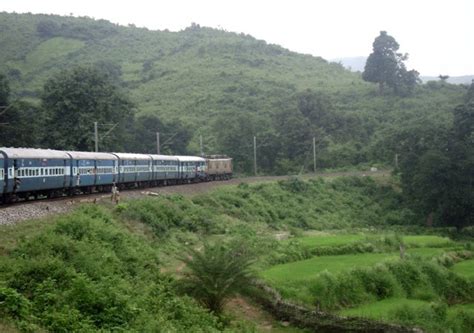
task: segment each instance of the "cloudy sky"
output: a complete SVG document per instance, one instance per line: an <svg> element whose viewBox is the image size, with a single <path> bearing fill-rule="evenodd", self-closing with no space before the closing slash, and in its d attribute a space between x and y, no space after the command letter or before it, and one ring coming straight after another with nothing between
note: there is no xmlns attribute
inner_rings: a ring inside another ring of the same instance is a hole
<svg viewBox="0 0 474 333"><path fill-rule="evenodd" d="M278 44L293 51L315 55L328 59L356 56L367 56L371 51L371 43L381 30L385 30L399 42L401 52L409 53L408 67L416 69L423 75L433 75L446 74L452 76L474 74L474 0L297 0L132 0L128 1L92 0L0 0L0 11L14 12L49 13L64 15L85 16L107 20L124 25L130 24L151 29L179 31L194 22L204 26L219 28L235 32L243 32L271 43Z"/></svg>

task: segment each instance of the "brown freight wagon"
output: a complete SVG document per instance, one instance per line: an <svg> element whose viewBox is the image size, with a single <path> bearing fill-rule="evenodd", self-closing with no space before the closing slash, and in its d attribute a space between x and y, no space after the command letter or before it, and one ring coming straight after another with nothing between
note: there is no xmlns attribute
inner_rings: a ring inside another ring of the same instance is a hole
<svg viewBox="0 0 474 333"><path fill-rule="evenodd" d="M226 180L232 178L232 171L233 173L232 164L232 159L224 155L209 155L211 156L206 156L207 172L209 180Z"/></svg>

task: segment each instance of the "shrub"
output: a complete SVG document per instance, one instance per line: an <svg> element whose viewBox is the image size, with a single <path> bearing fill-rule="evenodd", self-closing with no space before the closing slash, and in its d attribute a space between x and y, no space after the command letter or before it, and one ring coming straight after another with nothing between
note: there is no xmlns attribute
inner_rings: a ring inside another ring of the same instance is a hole
<svg viewBox="0 0 474 333"><path fill-rule="evenodd" d="M0 314L3 316L9 316L14 318L21 319L25 318L29 315L31 306L30 302L23 296L15 290L10 288L0 286Z"/></svg>
<svg viewBox="0 0 474 333"><path fill-rule="evenodd" d="M191 249L188 254L181 259L187 266L188 271L186 272L185 277L181 282L183 289L216 314L220 314L227 299L250 283L252 275L250 267L253 262L252 256L248 251L246 246L242 244L212 244L206 243L201 251Z"/></svg>

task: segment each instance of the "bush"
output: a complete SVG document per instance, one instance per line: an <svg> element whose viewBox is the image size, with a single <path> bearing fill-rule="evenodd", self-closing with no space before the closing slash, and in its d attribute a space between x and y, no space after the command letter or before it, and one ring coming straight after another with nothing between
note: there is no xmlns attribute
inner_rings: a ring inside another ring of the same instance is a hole
<svg viewBox="0 0 474 333"><path fill-rule="evenodd" d="M29 315L31 306L30 302L28 300L15 290L10 288L0 286L0 314L3 316L9 316L14 318L21 319L25 318Z"/></svg>
<svg viewBox="0 0 474 333"><path fill-rule="evenodd" d="M156 250L148 243L131 235L103 209L97 206L87 206L69 215L57 218L57 223L31 238L22 240L14 251L8 257L0 256L0 316L15 320L22 330L43 331L143 331L157 331L164 328L168 331L214 331L220 329L215 317L202 310L188 298L179 296L173 282L167 277L161 275Z"/></svg>
<svg viewBox="0 0 474 333"><path fill-rule="evenodd" d="M320 274L312 281L309 289L315 302L323 309L330 310L357 305L373 299L380 300L399 295L428 300L442 300L449 304L465 302L472 302L474 291L472 282L453 273L445 268L434 263L427 263L416 261L405 260L403 261L381 263L371 268L363 269L359 268L336 275L326 272Z"/></svg>

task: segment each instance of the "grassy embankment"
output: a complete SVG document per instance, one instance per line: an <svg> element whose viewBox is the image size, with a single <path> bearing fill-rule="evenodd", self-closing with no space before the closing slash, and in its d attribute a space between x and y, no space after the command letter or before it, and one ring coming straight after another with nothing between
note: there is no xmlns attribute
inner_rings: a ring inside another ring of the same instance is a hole
<svg viewBox="0 0 474 333"><path fill-rule="evenodd" d="M389 186L382 186L367 178L342 178L331 181L313 180L306 182L294 180L268 184L244 185L221 188L207 194L188 198L176 195L126 202L116 207L84 207L67 216L2 228L0 235L0 312L4 320L2 325L31 331L67 329L102 330L143 330L167 327L171 330L223 330L242 331L262 328L257 324L247 321L219 320L201 309L196 303L177 292L175 277L184 269L176 258L187 248L200 246L203 241L224 241L239 239L252 249L258 259L255 270L286 297L314 306L349 315L359 315L438 330L451 328L457 331L467 331L472 325L472 284L469 280L470 266L461 260L470 255L466 245L436 235L433 230L417 229L420 235L403 235L416 230L403 226L414 222L411 211L404 208L401 196ZM408 260L401 261L397 259L400 239L405 243ZM400 311L407 303L423 308L408 314ZM277 327L285 333L293 328ZM443 253L457 251L457 255Z"/></svg>

